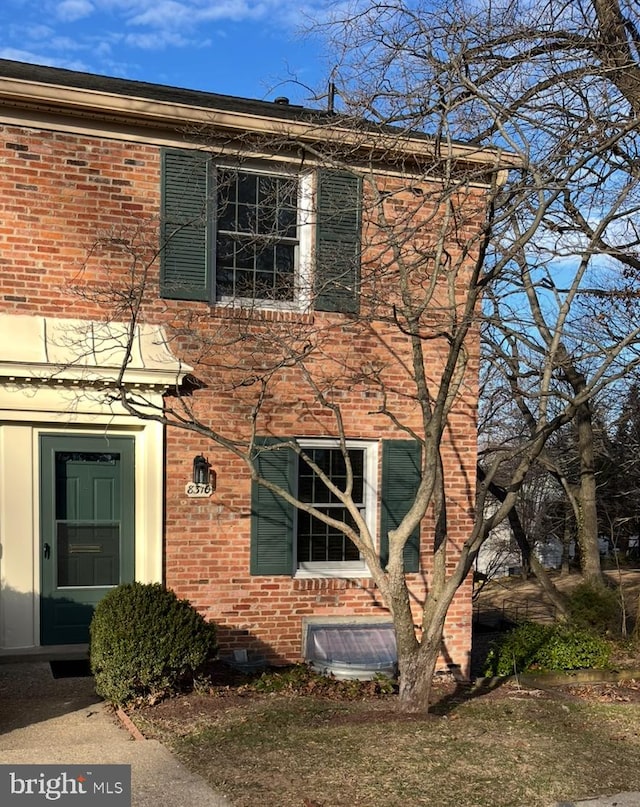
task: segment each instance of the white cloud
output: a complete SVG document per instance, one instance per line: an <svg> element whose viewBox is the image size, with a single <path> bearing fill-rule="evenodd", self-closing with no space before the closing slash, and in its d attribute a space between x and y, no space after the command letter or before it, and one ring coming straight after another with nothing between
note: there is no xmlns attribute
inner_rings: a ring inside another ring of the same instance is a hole
<svg viewBox="0 0 640 807"><path fill-rule="evenodd" d="M90 16L95 10L93 4L87 0L64 0L58 4L56 11L56 16L61 20L65 22L73 22Z"/></svg>
<svg viewBox="0 0 640 807"><path fill-rule="evenodd" d="M299 0L94 0L96 7L118 13L128 25L156 28L191 29L203 23L267 20L271 22L283 22L288 26L296 26L313 11L318 15L331 5L332 0L312 0L306 3Z"/></svg>
<svg viewBox="0 0 640 807"><path fill-rule="evenodd" d="M84 45L76 39L66 36L53 36L48 40L47 45L56 52L66 52L86 50L88 49Z"/></svg>
<svg viewBox="0 0 640 807"><path fill-rule="evenodd" d="M15 48L7 47L5 48L0 48L0 58L34 64L44 65L54 67L60 67L72 70L83 71L87 71L88 67L84 62L78 60L53 57L49 55L38 52Z"/></svg>
<svg viewBox="0 0 640 807"><path fill-rule="evenodd" d="M54 66L54 60L48 57L41 56L30 51L9 47L0 48L0 58L10 60Z"/></svg>
<svg viewBox="0 0 640 807"><path fill-rule="evenodd" d="M129 24L145 27L146 26L157 28L168 27L177 28L189 23L189 21L193 21L193 16L194 10L183 3L177 2L174 0L163 0L150 7L142 10L128 19Z"/></svg>
<svg viewBox="0 0 640 807"><path fill-rule="evenodd" d="M212 3L186 2L178 2L174 0L163 0L130 17L128 22L133 25L154 27L158 28L179 26L192 27L202 22L212 22L228 20L235 21L246 19L254 19L262 17L266 10L264 3L254 3L243 0L224 0Z"/></svg>
<svg viewBox="0 0 640 807"><path fill-rule="evenodd" d="M184 47L191 44L189 40L178 34L167 31L154 31L156 32L129 34L122 39L127 45L145 50L158 50L167 47Z"/></svg>
<svg viewBox="0 0 640 807"><path fill-rule="evenodd" d="M98 56L106 58L110 56L112 52L112 47L110 43L105 41L101 41L95 48L95 52Z"/></svg>
<svg viewBox="0 0 640 807"><path fill-rule="evenodd" d="M47 25L39 24L28 26L24 29L17 32L19 36L23 38L23 40L49 40L54 34L54 29Z"/></svg>
<svg viewBox="0 0 640 807"><path fill-rule="evenodd" d="M126 27L150 31L167 30L177 34L190 34L192 37L208 26L219 26L226 22L251 22L262 21L269 26L281 25L290 31L307 20L309 15L320 19L335 0L21 0L22 15L7 15L5 30L31 28L35 39L37 28L72 26L78 37L82 36L82 23L87 20L90 25L100 26L104 32L121 30ZM0 0L0 29L6 11L1 5L8 0ZM148 40L143 38L139 40L141 47L149 47ZM207 30L204 36L212 36L216 31Z"/></svg>

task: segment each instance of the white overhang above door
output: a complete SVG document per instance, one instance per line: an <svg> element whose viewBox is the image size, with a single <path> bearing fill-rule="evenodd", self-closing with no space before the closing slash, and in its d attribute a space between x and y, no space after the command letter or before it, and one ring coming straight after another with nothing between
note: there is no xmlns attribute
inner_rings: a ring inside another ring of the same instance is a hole
<svg viewBox="0 0 640 807"><path fill-rule="evenodd" d="M192 368L177 358L169 346L164 327L143 322L133 327L125 323L10 314L0 314L0 379L11 382L45 384L79 384L84 385L140 387L154 389L165 389L179 385Z"/></svg>

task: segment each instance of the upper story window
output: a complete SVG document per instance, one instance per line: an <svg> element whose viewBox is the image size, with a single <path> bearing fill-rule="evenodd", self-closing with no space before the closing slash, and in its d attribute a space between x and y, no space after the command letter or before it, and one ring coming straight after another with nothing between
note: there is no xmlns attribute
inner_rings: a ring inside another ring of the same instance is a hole
<svg viewBox="0 0 640 807"><path fill-rule="evenodd" d="M296 173L269 163L236 167L218 163L206 152L162 149L162 173L161 296L172 299L199 300L213 305L235 303L303 310L311 306L317 310L354 313L358 309L361 208L361 182L348 171L321 170Z"/></svg>
<svg viewBox="0 0 640 807"><path fill-rule="evenodd" d="M217 229L216 248L216 281L218 297L222 299L239 299L285 301L293 302L301 295L296 295L298 259L299 243L299 185L297 177L223 169L218 169L217 176L216 212Z"/></svg>

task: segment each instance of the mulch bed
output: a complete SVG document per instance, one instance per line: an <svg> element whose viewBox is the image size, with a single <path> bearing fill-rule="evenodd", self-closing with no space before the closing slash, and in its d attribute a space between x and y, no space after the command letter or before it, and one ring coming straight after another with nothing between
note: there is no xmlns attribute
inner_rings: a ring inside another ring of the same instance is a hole
<svg viewBox="0 0 640 807"><path fill-rule="evenodd" d="M364 687L357 694L328 680L326 686L321 682L289 690L289 694L318 698L338 706L340 702L355 701L366 703L366 709L335 709L331 716L331 722L377 722L385 720L416 722L451 715L460 703L473 699L496 700L525 697L576 700L604 703L640 703L640 680L633 679L611 683L588 682L549 686L524 686L514 680L486 686L473 686L447 679L436 679L432 691L432 708L428 715L405 715L396 709L396 695L378 694ZM207 669L207 686L200 685L195 691L173 697L149 707L142 707L141 711L151 710L148 716L154 720L171 722L192 717L201 719L212 718L224 711L245 705L259 698L269 697L270 692L257 692L252 685L258 676L247 676L219 662L215 662Z"/></svg>

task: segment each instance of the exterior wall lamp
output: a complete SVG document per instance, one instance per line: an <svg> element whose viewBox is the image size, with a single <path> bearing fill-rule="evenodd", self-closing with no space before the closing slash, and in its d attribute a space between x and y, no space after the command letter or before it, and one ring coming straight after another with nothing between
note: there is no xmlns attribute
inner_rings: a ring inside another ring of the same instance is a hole
<svg viewBox="0 0 640 807"><path fill-rule="evenodd" d="M210 464L204 455L200 454L193 459L192 481L187 483L185 491L188 497L197 498L203 498L211 496L215 490L216 484L216 475Z"/></svg>
<svg viewBox="0 0 640 807"><path fill-rule="evenodd" d="M193 461L193 473L192 480L194 484L207 484L210 482L211 466L207 459L201 454L195 457Z"/></svg>

